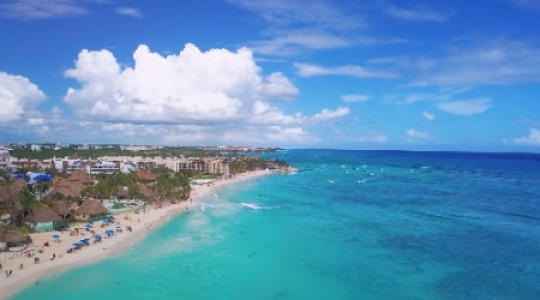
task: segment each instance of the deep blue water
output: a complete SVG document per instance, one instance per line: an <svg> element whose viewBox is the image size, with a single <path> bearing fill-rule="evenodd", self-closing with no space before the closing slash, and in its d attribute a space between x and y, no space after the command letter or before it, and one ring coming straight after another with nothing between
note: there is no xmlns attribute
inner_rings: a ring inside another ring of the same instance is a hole
<svg viewBox="0 0 540 300"><path fill-rule="evenodd" d="M223 188L207 199L196 209L172 219L119 257L59 274L56 278L49 277L17 294L15 299L344 299L540 299L540 154L494 154L438 152L304 150L289 150L268 156L284 159L299 169L296 175L273 175ZM249 203L262 208L254 211L240 203Z"/></svg>

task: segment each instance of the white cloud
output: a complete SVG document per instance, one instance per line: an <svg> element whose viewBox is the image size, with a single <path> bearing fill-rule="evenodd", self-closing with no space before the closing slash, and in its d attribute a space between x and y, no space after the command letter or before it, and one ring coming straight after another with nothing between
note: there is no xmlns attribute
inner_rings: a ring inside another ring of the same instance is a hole
<svg viewBox="0 0 540 300"><path fill-rule="evenodd" d="M0 5L0 14L7 17L27 20L32 19L42 19L67 16L73 16L85 14L87 11L74 0L8 0L1 4Z"/></svg>
<svg viewBox="0 0 540 300"><path fill-rule="evenodd" d="M513 139L514 143L520 145L527 145L540 146L540 130L532 128L529 129L529 134L525 136Z"/></svg>
<svg viewBox="0 0 540 300"><path fill-rule="evenodd" d="M296 29L284 31L282 30L272 32L271 36L266 40L251 42L250 47L255 53L267 55L287 56L301 52L304 48L313 49L330 49L348 47L353 44L352 40L345 37L326 31L328 30L312 29Z"/></svg>
<svg viewBox="0 0 540 300"><path fill-rule="evenodd" d="M412 76L416 77L410 85L423 86L435 85L442 86L464 86L523 83L540 81L540 47L532 43L501 38L494 38L487 41L475 41L471 42L460 40L461 44L450 48L446 56L434 58L401 59L401 66L414 72ZM430 67L423 69L418 66L420 61L426 60L430 61Z"/></svg>
<svg viewBox="0 0 540 300"><path fill-rule="evenodd" d="M302 118L284 115L278 110L269 106L268 102L276 100L289 100L297 96L298 90L284 75L278 72L263 77L261 69L254 62L251 51L245 48L232 52L225 49L213 49L202 53L194 44L187 44L179 54L164 57L157 53L150 51L146 45L140 45L133 55L135 62L134 67L122 68L118 63L112 53L106 50L96 51L84 50L80 52L75 68L66 71L65 76L78 80L82 85L81 89L69 88L64 101L74 108L79 116L97 118L104 120L121 120L143 123L160 122L184 124L204 124L222 122L260 123L261 119L274 123L266 125L282 125L281 120L293 119L299 122ZM251 115L255 105L259 108L257 121Z"/></svg>
<svg viewBox="0 0 540 300"><path fill-rule="evenodd" d="M380 144L385 143L389 140L388 139L385 135L375 134L371 134L369 135L359 136L354 138L348 139L355 142L364 143L373 143Z"/></svg>
<svg viewBox="0 0 540 300"><path fill-rule="evenodd" d="M344 29L361 27L364 23L363 19L357 16L341 11L337 5L332 5L328 2L317 0L307 2L302 0L283 0L263 1L241 0L227 0L232 4L245 8L256 13L273 27L285 27L291 25L310 26L315 26L319 28L336 29Z"/></svg>
<svg viewBox="0 0 540 300"><path fill-rule="evenodd" d="M383 8L384 12L393 17L409 21L430 22L442 22L447 20L448 16L441 13L433 10L426 7L415 7L411 9L405 8L400 8L388 3L383 3Z"/></svg>
<svg viewBox="0 0 540 300"><path fill-rule="evenodd" d="M406 131L406 134L408 138L417 139L427 139L429 138L429 134L425 133L426 132L418 131L416 130L411 128Z"/></svg>
<svg viewBox="0 0 540 300"><path fill-rule="evenodd" d="M425 120L430 121L430 122L435 120L435 116L434 115L429 113L430 112L423 112L422 115Z"/></svg>
<svg viewBox="0 0 540 300"><path fill-rule="evenodd" d="M312 119L317 122L326 121L341 117L347 115L350 111L348 107L340 107L334 111L328 110L329 109L324 109L319 113L315 114Z"/></svg>
<svg viewBox="0 0 540 300"><path fill-rule="evenodd" d="M266 27L261 33L264 39L247 43L255 53L266 55L283 56L301 53L310 49L330 49L348 47L363 41L358 38L358 29L365 26L364 17L352 11L347 11L341 7L329 1L319 0L308 1L298 0L282 0L262 1L240 0L227 0L232 4L250 11L261 18L265 23Z"/></svg>
<svg viewBox="0 0 540 300"><path fill-rule="evenodd" d="M270 99L293 100L298 93L298 89L290 82L288 78L284 76L281 72L274 72L267 77L266 84L261 87L261 93L265 98Z"/></svg>
<svg viewBox="0 0 540 300"><path fill-rule="evenodd" d="M479 99L462 101L457 101L440 103L437 105L439 109L451 113L461 115L466 115L468 116L485 112L491 107L491 100L486 98Z"/></svg>
<svg viewBox="0 0 540 300"><path fill-rule="evenodd" d="M30 125L43 125L45 123L44 119L40 118L30 118L27 121L29 126Z"/></svg>
<svg viewBox="0 0 540 300"><path fill-rule="evenodd" d="M354 94L350 94L348 95L343 95L341 98L342 101L347 102L363 102L367 101L372 97L368 95Z"/></svg>
<svg viewBox="0 0 540 300"><path fill-rule="evenodd" d="M294 66L298 75L304 77L308 77L328 75L340 75L351 76L361 78L396 78L395 74L384 71L377 71L368 69L364 67L352 65L343 66L331 68L324 67L313 64L301 63L294 63Z"/></svg>
<svg viewBox="0 0 540 300"><path fill-rule="evenodd" d="M17 120L21 118L23 114L27 113L35 108L35 106L46 98L44 93L34 84L30 82L27 78L21 76L13 75L4 72L0 72L0 98L1 104L0 123L5 123Z"/></svg>
<svg viewBox="0 0 540 300"><path fill-rule="evenodd" d="M142 18L143 16L138 9L131 7L120 7L115 10L115 12L119 14L136 18Z"/></svg>

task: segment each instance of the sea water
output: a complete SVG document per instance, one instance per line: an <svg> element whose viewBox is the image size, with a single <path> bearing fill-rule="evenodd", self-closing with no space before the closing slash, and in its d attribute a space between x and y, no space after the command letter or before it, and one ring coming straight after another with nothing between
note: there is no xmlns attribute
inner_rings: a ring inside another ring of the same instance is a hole
<svg viewBox="0 0 540 300"><path fill-rule="evenodd" d="M129 248L123 255L41 279L40 284L31 286L15 295L14 299L382 299L540 299L540 154L495 154L381 151L289 150L268 156L284 159L299 169L295 174L267 176L221 188L189 211L152 230L145 239Z"/></svg>

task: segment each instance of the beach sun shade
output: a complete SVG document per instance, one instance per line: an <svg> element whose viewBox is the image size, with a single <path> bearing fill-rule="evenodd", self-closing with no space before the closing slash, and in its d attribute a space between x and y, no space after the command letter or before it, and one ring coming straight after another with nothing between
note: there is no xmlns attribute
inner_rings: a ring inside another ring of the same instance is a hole
<svg viewBox="0 0 540 300"><path fill-rule="evenodd" d="M57 239L61 238L60 237L58 234L54 234L53 233L52 238Z"/></svg>

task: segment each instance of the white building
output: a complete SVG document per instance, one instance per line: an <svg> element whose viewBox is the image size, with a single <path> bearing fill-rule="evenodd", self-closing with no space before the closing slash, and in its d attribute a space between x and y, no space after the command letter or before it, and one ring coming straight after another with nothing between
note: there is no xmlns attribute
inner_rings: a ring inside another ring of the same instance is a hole
<svg viewBox="0 0 540 300"><path fill-rule="evenodd" d="M9 154L10 149L3 147L5 146L0 145L0 169L7 169L12 167L10 152Z"/></svg>
<svg viewBox="0 0 540 300"><path fill-rule="evenodd" d="M30 147L31 151L40 151L42 150L41 147L42 149L41 145L37 144L32 144Z"/></svg>

